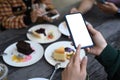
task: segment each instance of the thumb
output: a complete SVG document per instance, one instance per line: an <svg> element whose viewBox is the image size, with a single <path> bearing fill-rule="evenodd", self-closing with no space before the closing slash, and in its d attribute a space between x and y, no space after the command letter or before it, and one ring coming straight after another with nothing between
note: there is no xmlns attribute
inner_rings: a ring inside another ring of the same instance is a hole
<svg viewBox="0 0 120 80"><path fill-rule="evenodd" d="M87 27L89 31L92 35L96 34L97 30L92 27L93 26L87 26Z"/></svg>
<svg viewBox="0 0 120 80"><path fill-rule="evenodd" d="M81 62L81 71L84 72L86 71L88 58L87 57L86 55Z"/></svg>

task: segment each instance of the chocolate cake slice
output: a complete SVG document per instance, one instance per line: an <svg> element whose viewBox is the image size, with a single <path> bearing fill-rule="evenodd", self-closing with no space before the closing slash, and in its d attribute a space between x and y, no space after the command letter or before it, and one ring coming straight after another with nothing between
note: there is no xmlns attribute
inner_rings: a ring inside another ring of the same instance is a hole
<svg viewBox="0 0 120 80"><path fill-rule="evenodd" d="M34 51L31 47L30 44L24 41L18 41L17 45L16 43L17 51L25 55L29 55Z"/></svg>
<svg viewBox="0 0 120 80"><path fill-rule="evenodd" d="M45 29L43 28L41 28L35 31L36 32L41 34L45 34L43 35L46 36Z"/></svg>

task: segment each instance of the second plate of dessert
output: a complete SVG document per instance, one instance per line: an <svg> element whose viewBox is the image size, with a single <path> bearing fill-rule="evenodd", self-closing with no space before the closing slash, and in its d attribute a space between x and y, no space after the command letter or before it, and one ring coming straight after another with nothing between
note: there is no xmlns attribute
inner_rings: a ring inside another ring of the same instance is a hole
<svg viewBox="0 0 120 80"><path fill-rule="evenodd" d="M43 47L39 44L35 42L29 41L19 41L17 42L16 42L12 44L5 49L4 53L6 53L6 55L3 55L3 60L9 65L16 67L23 67L31 65L35 63L41 59L43 55L44 51Z"/></svg>
<svg viewBox="0 0 120 80"><path fill-rule="evenodd" d="M64 35L66 36L70 36L70 34L68 30L68 28L65 21L64 21L60 23L58 27L60 32ZM85 21L88 26L88 24L91 25L88 21Z"/></svg>
<svg viewBox="0 0 120 80"><path fill-rule="evenodd" d="M75 50L76 51L74 47L75 46L72 46L70 41L58 41L60 42L56 42L52 44L47 47L44 54L45 58L47 61L49 63L54 66L56 65L54 64L61 63L61 68L65 68L69 62L70 57L74 54L75 54ZM80 55L81 60L85 55L85 51L82 49Z"/></svg>
<svg viewBox="0 0 120 80"><path fill-rule="evenodd" d="M36 41L36 42L44 44L45 43L49 43L55 41L61 37L61 34L58 29L55 25L47 24L42 24L34 26L33 27L29 29L27 35L28 39L32 41Z"/></svg>

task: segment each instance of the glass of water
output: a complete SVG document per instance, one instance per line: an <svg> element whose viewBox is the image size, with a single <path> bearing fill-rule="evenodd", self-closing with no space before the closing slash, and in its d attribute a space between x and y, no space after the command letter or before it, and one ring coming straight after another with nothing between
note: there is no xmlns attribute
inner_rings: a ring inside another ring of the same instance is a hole
<svg viewBox="0 0 120 80"><path fill-rule="evenodd" d="M7 80L8 70L7 66L4 64L0 63L0 80Z"/></svg>

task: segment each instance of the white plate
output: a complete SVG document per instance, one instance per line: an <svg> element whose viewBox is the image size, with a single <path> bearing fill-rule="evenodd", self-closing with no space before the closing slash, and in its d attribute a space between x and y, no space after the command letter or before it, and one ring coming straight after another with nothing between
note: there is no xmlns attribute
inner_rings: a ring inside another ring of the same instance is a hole
<svg viewBox="0 0 120 80"><path fill-rule="evenodd" d="M23 67L31 65L37 62L42 58L44 51L43 47L39 44L35 42L29 41L25 41L29 43L30 43L31 46L34 50L34 52L30 54L31 58L32 59L22 62L16 62L12 60L13 52L16 51L16 46L17 42L12 44L6 48L4 52L8 54L3 56L3 60L9 65L17 67ZM15 52L14 54L16 54Z"/></svg>
<svg viewBox="0 0 120 80"><path fill-rule="evenodd" d="M66 62L57 61L52 58L52 54L54 51L56 49L62 46L67 47L68 47L75 50L76 49L72 46L70 41L61 41L54 43L50 45L46 48L45 53L44 55L46 60L47 60L47 62L54 66L55 66L56 63L61 63L61 68L65 68L67 65L69 61L69 60L64 61ZM82 48L80 55L81 60L85 55L85 52Z"/></svg>
<svg viewBox="0 0 120 80"><path fill-rule="evenodd" d="M68 36L70 35L68 29L68 28L65 21L62 22L58 25L60 26L58 26L60 31L63 35Z"/></svg>
<svg viewBox="0 0 120 80"><path fill-rule="evenodd" d="M50 79L42 78L32 78L30 79L27 80L48 80Z"/></svg>
<svg viewBox="0 0 120 80"><path fill-rule="evenodd" d="M64 21L60 23L58 27L59 27L59 31L64 35L66 36L70 36L70 34L68 30L68 28L65 21ZM86 21L86 24L92 25L90 23Z"/></svg>
<svg viewBox="0 0 120 80"><path fill-rule="evenodd" d="M27 38L32 41L35 41L39 43L48 43L53 42L60 38L61 36L61 34L58 29L55 25L47 24L42 24L34 26L33 27L28 30L28 31L32 31L33 30L34 31L38 29L43 28L45 29L46 34L50 32L52 32L54 36L54 38L52 39L47 39L46 37L42 38L37 38L34 36L28 33L27 34Z"/></svg>

